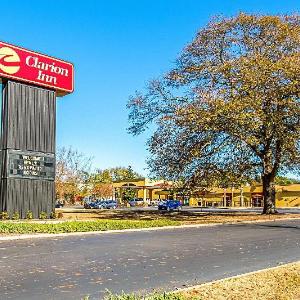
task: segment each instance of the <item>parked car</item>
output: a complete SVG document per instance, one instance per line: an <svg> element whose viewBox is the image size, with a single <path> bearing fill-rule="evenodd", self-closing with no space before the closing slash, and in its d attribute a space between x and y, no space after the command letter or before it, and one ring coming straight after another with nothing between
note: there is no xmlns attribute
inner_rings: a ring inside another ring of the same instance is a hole
<svg viewBox="0 0 300 300"><path fill-rule="evenodd" d="M130 208L131 207L142 206L144 203L143 198L135 198L129 201Z"/></svg>
<svg viewBox="0 0 300 300"><path fill-rule="evenodd" d="M55 207L56 208L62 208L64 206L63 202L62 202L58 200L57 202L56 200Z"/></svg>
<svg viewBox="0 0 300 300"><path fill-rule="evenodd" d="M84 202L84 208L87 209L91 209L94 204L94 203L90 201L88 202Z"/></svg>
<svg viewBox="0 0 300 300"><path fill-rule="evenodd" d="M159 200L155 199L153 200L151 200L149 204L149 206L157 207L160 202Z"/></svg>
<svg viewBox="0 0 300 300"><path fill-rule="evenodd" d="M113 200L105 200L107 201L102 201L104 202L103 204L103 208L110 209L116 209L118 205L117 206L117 201Z"/></svg>
<svg viewBox="0 0 300 300"><path fill-rule="evenodd" d="M90 206L90 202L84 202L84 205L83 205L85 209L90 209L91 207Z"/></svg>
<svg viewBox="0 0 300 300"><path fill-rule="evenodd" d="M102 209L106 208L106 201L100 200L98 201L96 201L92 208L97 209Z"/></svg>
<svg viewBox="0 0 300 300"><path fill-rule="evenodd" d="M90 201L92 200L84 202L84 208L87 209L91 209L96 208L95 206L97 205L99 201Z"/></svg>
<svg viewBox="0 0 300 300"><path fill-rule="evenodd" d="M158 205L158 210L164 210L169 211L176 210L180 211L182 209L182 205L180 201L176 200L167 200L160 202Z"/></svg>

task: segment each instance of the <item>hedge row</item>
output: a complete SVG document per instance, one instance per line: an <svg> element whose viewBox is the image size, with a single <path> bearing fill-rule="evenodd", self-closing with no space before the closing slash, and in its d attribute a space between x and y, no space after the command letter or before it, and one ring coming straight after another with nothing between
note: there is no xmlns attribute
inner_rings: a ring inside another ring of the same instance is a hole
<svg viewBox="0 0 300 300"><path fill-rule="evenodd" d="M177 221L167 220L161 219L163 220L104 220L90 221L67 221L59 223L41 223L19 222L0 222L0 234L9 234L16 233L20 234L43 233L59 233L80 232L99 231L128 229L147 228L155 227L172 226L180 225L181 223Z"/></svg>

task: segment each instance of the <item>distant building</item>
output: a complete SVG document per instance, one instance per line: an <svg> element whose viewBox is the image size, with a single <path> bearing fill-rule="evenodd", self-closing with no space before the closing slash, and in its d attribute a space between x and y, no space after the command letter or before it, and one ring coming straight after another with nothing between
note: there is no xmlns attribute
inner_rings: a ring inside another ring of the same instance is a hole
<svg viewBox="0 0 300 300"><path fill-rule="evenodd" d="M262 185L246 185L241 187L217 188L200 188L188 196L177 190L171 182L167 182L163 180L152 180L145 178L140 178L131 180L114 182L113 185L115 199L122 203L125 199L126 191L130 190L132 197L142 199L145 205L146 205L155 200L176 199L181 200L184 205L208 207L263 207L263 200ZM292 184L288 185L275 185L276 195L276 207L300 207L300 184Z"/></svg>
<svg viewBox="0 0 300 300"><path fill-rule="evenodd" d="M123 203L126 192L131 191L134 198L141 199L146 203L150 203L150 201L157 200L163 200L172 197L172 191L171 193L172 184L171 182L167 182L163 180L153 180L146 178L141 178L137 179L133 179L125 181L115 181L113 184L115 199Z"/></svg>
<svg viewBox="0 0 300 300"><path fill-rule="evenodd" d="M250 185L248 186L243 186L239 188L231 187L233 188L219 188L203 189L198 191L194 193L190 199L189 204L193 206L210 206L233 207L263 207L263 189L262 185ZM276 207L300 207L300 184L292 184L290 185L283 185L285 186L277 185L275 186L276 194Z"/></svg>

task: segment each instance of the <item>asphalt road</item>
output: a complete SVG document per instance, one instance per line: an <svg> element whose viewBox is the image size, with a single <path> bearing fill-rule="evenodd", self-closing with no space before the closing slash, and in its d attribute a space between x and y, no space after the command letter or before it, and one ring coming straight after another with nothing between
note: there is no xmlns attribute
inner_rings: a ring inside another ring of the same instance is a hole
<svg viewBox="0 0 300 300"><path fill-rule="evenodd" d="M101 299L107 289L113 292L130 292L134 291L145 292L150 292L154 289L169 290L273 266L284 263L300 260L300 220L280 221L264 223L214 226L214 227L167 229L155 231L105 234L58 238L37 239L14 241L0 241L0 299L66 299L80 299L86 295L90 295L90 299Z"/></svg>

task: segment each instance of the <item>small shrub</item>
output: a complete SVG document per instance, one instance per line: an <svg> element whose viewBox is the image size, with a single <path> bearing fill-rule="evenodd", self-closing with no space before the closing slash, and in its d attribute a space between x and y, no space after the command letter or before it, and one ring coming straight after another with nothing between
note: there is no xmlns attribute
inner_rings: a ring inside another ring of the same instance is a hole
<svg viewBox="0 0 300 300"><path fill-rule="evenodd" d="M50 218L53 219L57 219L58 218L58 214L54 211L52 211L50 215Z"/></svg>
<svg viewBox="0 0 300 300"><path fill-rule="evenodd" d="M4 220L8 220L9 218L9 213L7 211L3 211L2 213L1 211L1 219Z"/></svg>
<svg viewBox="0 0 300 300"><path fill-rule="evenodd" d="M28 210L26 214L26 219L30 220L33 219L33 212L30 210Z"/></svg>
<svg viewBox="0 0 300 300"><path fill-rule="evenodd" d="M48 217L46 212L42 211L40 214L39 218L42 219L47 219L47 217Z"/></svg>
<svg viewBox="0 0 300 300"><path fill-rule="evenodd" d="M12 216L12 219L15 220L19 220L20 218L19 212L15 212Z"/></svg>

